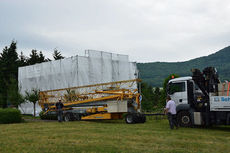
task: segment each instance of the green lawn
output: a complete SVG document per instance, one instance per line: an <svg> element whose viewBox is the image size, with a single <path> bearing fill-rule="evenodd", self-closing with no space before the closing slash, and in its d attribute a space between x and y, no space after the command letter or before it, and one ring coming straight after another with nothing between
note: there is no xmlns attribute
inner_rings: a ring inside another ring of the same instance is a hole
<svg viewBox="0 0 230 153"><path fill-rule="evenodd" d="M162 153L173 152L177 153L181 152L185 153L194 152L199 152L203 153L207 152L211 153L230 152L230 126L225 126L206 129L198 128L180 128L177 130L170 130L168 124L167 120L160 120L148 119L145 124L125 124L124 121L103 121L92 122L88 121L59 123L57 122L33 122L17 124L0 124L0 153L9 152L19 153L28 152L28 153L39 152L45 153L46 152L60 152L64 153L77 152L103 152L107 153L130 152L134 152L138 153L142 152L164 152Z"/></svg>

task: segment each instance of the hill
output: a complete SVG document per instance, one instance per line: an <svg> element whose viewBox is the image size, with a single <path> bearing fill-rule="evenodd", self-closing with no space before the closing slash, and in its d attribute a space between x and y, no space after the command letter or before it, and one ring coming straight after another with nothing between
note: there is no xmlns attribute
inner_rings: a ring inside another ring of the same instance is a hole
<svg viewBox="0 0 230 153"><path fill-rule="evenodd" d="M140 78L145 82L153 86L162 86L164 79L165 78L169 75L173 73L177 74L180 76L191 76L191 71L189 71L193 68L197 68L201 70L202 70L206 67L211 66L216 67L220 78L222 80L230 80L230 46L227 47L215 53L210 55L197 58L188 61L182 62L163 62L143 63L138 63L137 66L140 72Z"/></svg>

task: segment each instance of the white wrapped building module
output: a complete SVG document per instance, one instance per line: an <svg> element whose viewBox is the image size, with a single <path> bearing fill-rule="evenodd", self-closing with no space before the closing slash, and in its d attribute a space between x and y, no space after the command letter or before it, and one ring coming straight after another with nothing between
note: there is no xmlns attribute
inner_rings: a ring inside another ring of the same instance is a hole
<svg viewBox="0 0 230 153"><path fill-rule="evenodd" d="M33 89L37 89L41 91L51 90L58 89L81 86L103 83L118 81L136 79L138 75L138 71L135 62L129 62L129 59L127 55L123 55L104 52L99 51L87 50L86 52L86 56L76 56L59 60L58 60L22 67L19 68L18 77L19 85L21 93L23 94L27 91L31 91ZM29 114L33 114L33 108L29 109L24 107L27 105L23 105L20 109L21 109L22 113ZM38 109L37 113L42 110Z"/></svg>

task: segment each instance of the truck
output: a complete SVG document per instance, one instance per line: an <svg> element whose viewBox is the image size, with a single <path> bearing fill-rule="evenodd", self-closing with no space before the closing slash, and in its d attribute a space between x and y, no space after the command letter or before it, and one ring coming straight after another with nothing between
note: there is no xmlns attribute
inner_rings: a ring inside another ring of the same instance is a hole
<svg viewBox="0 0 230 153"><path fill-rule="evenodd" d="M64 106L63 111L63 115L64 121L69 121L92 120L104 120L121 119L125 118L126 123L130 124L137 123L144 123L146 120L145 116L141 112L141 95L138 91L137 86L140 81L139 79L135 79L131 80L127 80L96 84L90 85L59 89L43 91L40 91L39 96L39 103L45 113L42 115L54 114L55 116L56 112L55 104L60 98L62 101Z"/></svg>
<svg viewBox="0 0 230 153"><path fill-rule="evenodd" d="M177 118L178 124L183 127L200 126L223 125L230 125L230 98L229 94L230 82L226 81L221 83L219 79L218 74L216 68L212 67L206 67L202 72L198 69L192 69L192 76L175 78L170 80L167 85L167 93L176 104Z"/></svg>

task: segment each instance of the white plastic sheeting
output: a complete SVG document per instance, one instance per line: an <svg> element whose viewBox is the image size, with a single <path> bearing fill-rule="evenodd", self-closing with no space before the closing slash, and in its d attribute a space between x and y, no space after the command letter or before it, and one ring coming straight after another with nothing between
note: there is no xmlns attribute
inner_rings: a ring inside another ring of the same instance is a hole
<svg viewBox="0 0 230 153"><path fill-rule="evenodd" d="M129 59L127 55L122 55L99 51L90 50L86 50L86 56L76 56L59 60L52 61L19 68L18 80L21 93L23 94L27 91L31 91L33 89L38 89L42 91L73 87L89 85L118 81L136 79L138 74L136 63L132 62L129 62ZM22 113L29 114L33 114L33 108L28 104L20 107Z"/></svg>
<svg viewBox="0 0 230 153"><path fill-rule="evenodd" d="M34 112L33 108L34 110L34 104L31 102L26 102L24 103L23 103L18 107L22 114L33 114ZM39 114L42 110L43 109L39 106L38 101L35 106L35 115L38 116L39 116Z"/></svg>

